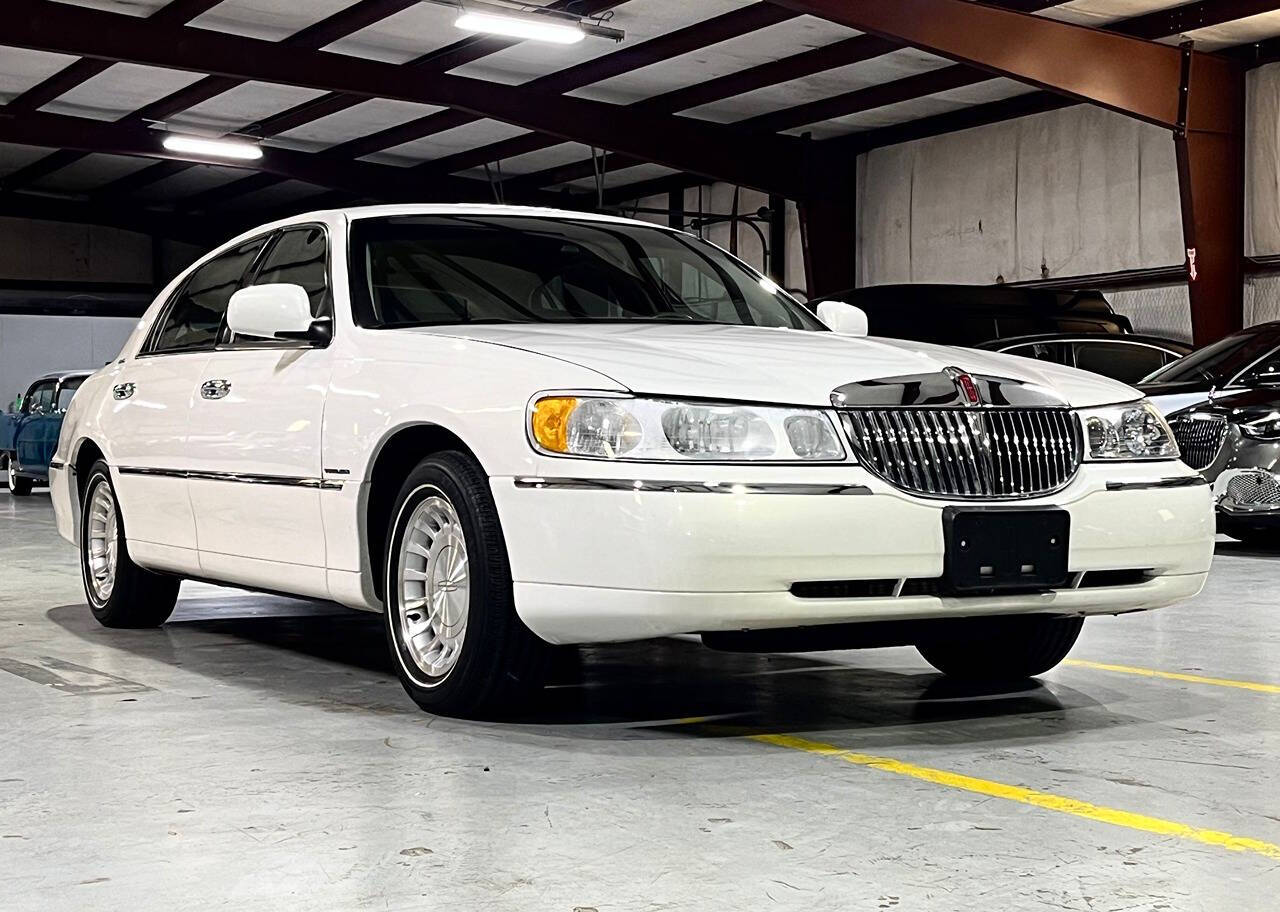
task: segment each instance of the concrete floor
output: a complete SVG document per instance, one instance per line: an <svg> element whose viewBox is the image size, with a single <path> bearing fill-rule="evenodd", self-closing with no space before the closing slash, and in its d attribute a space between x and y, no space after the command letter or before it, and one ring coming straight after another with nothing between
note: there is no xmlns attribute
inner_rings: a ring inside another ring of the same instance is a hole
<svg viewBox="0 0 1280 912"><path fill-rule="evenodd" d="M1222 542L1210 587L1193 603L1153 614L1091 620L1072 658L1133 668L1130 672L1069 664L1014 693L967 692L940 679L909 648L807 656L731 656L676 640L589 650L535 716L504 724L479 724L425 716L407 700L389 669L378 617L189 583L171 623L156 631L108 631L97 626L84 605L74 552L56 537L47 495L17 499L0 490L0 908L6 912L149 909L328 910L960 910L1275 910L1280 889L1280 557ZM1148 677L1136 668L1226 680L1215 683Z"/></svg>

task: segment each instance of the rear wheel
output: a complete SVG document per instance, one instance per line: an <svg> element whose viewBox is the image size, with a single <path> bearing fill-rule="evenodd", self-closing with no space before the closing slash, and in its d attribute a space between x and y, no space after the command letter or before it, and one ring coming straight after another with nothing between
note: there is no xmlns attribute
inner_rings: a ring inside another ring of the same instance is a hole
<svg viewBox="0 0 1280 912"><path fill-rule="evenodd" d="M916 647L926 661L948 676L974 681L1015 681L1038 675L1053 668L1065 658L1077 640L1083 625L1083 617L1061 617L1026 616L1008 618L983 627L982 635L921 643Z"/></svg>
<svg viewBox="0 0 1280 912"><path fill-rule="evenodd" d="M387 637L403 687L420 707L431 712L461 715L493 715L515 708L541 686L550 652L548 645L526 628L515 613L506 546L487 479L480 466L467 454L447 450L423 460L409 475L398 494L388 533L384 571Z"/></svg>
<svg viewBox="0 0 1280 912"><path fill-rule="evenodd" d="M27 496L31 494L34 484L32 479L18 475L16 460L10 455L6 460L5 467L9 490L12 496Z"/></svg>
<svg viewBox="0 0 1280 912"><path fill-rule="evenodd" d="M80 560L85 591L93 615L103 626L115 628L142 628L159 626L167 620L175 606L180 583L179 578L153 573L134 564L128 554L122 520L106 463L98 460L91 468L82 503L80 535Z"/></svg>

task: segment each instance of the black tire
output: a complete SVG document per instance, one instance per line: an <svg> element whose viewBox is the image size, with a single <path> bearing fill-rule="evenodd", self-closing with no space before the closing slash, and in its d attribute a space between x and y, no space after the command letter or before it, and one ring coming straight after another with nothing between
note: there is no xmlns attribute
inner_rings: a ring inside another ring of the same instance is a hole
<svg viewBox="0 0 1280 912"><path fill-rule="evenodd" d="M154 573L137 566L128 555L123 519L114 492L107 464L99 459L91 468L85 487L81 506L80 535L80 562L86 598L95 619L106 628L145 628L161 626L169 617L175 606L181 580L176 577ZM116 514L116 565L113 583L104 599L92 580L90 561L90 525L93 520L91 505L96 494L101 487L109 497Z"/></svg>
<svg viewBox="0 0 1280 912"><path fill-rule="evenodd" d="M384 565L381 569L385 596L385 630L397 673L408 695L423 709L432 713L474 717L506 714L521 706L542 687L551 650L548 644L525 627L515 612L510 568L505 542L487 476L472 457L459 451L443 451L425 459L408 475L397 496L387 532ZM431 676L417 663L405 642L401 624L400 550L416 508L430 498L442 498L451 506L462 529L468 565L468 592L465 631L454 664L438 676Z"/></svg>
<svg viewBox="0 0 1280 912"><path fill-rule="evenodd" d="M10 455L6 460L5 471L11 496L29 496L32 492L35 483L32 479L16 474L16 460Z"/></svg>
<svg viewBox="0 0 1280 912"><path fill-rule="evenodd" d="M936 669L949 676L968 681L1019 681L1045 672L1060 664L1075 644L1083 625L1083 617L1065 617L1022 616L987 622L975 629L975 635L917 644L918 652Z"/></svg>

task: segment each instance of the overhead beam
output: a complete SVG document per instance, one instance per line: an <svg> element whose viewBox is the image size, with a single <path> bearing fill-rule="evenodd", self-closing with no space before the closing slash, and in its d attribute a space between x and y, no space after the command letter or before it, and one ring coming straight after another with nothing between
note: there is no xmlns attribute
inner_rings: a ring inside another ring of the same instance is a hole
<svg viewBox="0 0 1280 912"><path fill-rule="evenodd" d="M920 98L941 92L990 81L991 73L962 64L957 64L808 103L736 122L735 126L770 131L788 130ZM1280 0L1200 0L1178 7L1137 16L1100 26L1102 30L1141 39L1160 39L1280 9ZM848 143L869 148L887 144L882 137L894 142L899 131L911 136L916 122L908 122L853 136ZM1062 107L1076 99L1050 92L1029 93L1010 107L1015 110L1031 109L1050 110ZM960 116L939 115L928 120L944 129L953 120L963 128L967 121L962 112L955 112ZM1002 101L972 108L976 120L982 122L987 114L998 114Z"/></svg>
<svg viewBox="0 0 1280 912"><path fill-rule="evenodd" d="M788 20L799 15L764 2L759 2L685 27L529 81L522 86L527 89L559 94ZM327 148L319 154L334 158L357 158L484 119L461 111L443 110ZM563 140L537 133L530 133L498 143L463 151L442 161L429 161L414 167L415 173L423 175L446 175L507 157L560 144ZM297 122L285 112L285 120L292 128ZM259 129L275 129L273 124L265 122ZM490 154L496 145L499 154Z"/></svg>
<svg viewBox="0 0 1280 912"><path fill-rule="evenodd" d="M446 201L470 201L487 199L489 188L484 183L454 177L432 182L407 180L401 168L362 162L336 163L323 160L312 154L277 148L265 148L262 160L251 162L234 162L171 152L163 148L159 132L126 124L106 123L86 118L36 112L10 118L5 108L0 105L0 142L56 148L69 151L97 152L234 167L284 176L326 187L389 201L427 199Z"/></svg>
<svg viewBox="0 0 1280 912"><path fill-rule="evenodd" d="M35 111L86 81L100 74L112 65L111 61L82 58L50 76L12 99L8 104L9 108L16 111ZM223 0L172 0L168 4L152 13L150 18L156 22L177 25L181 25L195 19Z"/></svg>
<svg viewBox="0 0 1280 912"><path fill-rule="evenodd" d="M959 0L903 0L891 5L859 0L773 0L783 6L901 41L1001 76L1014 78L1069 99L1088 102L1173 130L1177 150L1193 333L1198 344L1209 343L1237 328L1243 323L1244 88L1242 67L1230 59L1194 51L1189 43L1180 48Z"/></svg>
<svg viewBox="0 0 1280 912"><path fill-rule="evenodd" d="M953 60L1171 129L1189 123L1200 129L1227 129L1231 124L1210 98L1193 98L1184 110L1181 89L1183 55L1179 48L965 0L899 0L891 5L873 0L771 0L781 6L912 45ZM1228 69L1229 63L1210 55L1193 52L1200 73Z"/></svg>
<svg viewBox="0 0 1280 912"><path fill-rule="evenodd" d="M468 36L442 48L436 49L399 65L407 78L422 78L432 74L443 73L519 44L519 40L484 35ZM278 135L303 125L350 108L365 101L364 97L336 92L332 92L271 116L246 127L246 132L264 136ZM571 10L586 15L594 15L621 5L629 0L555 0L546 7L555 10Z"/></svg>
<svg viewBox="0 0 1280 912"><path fill-rule="evenodd" d="M599 147L642 157L673 167L793 197L798 189L800 143L787 137L747 138L732 129L681 118L631 114L620 120L618 106L572 97L551 97L515 86L500 86L481 80L445 74L421 82L406 80L398 66L333 53L287 47L257 39L193 29L158 26L145 20L42 0L10 0L3 42L10 45L290 85L451 107Z"/></svg>
<svg viewBox="0 0 1280 912"><path fill-rule="evenodd" d="M671 114L828 70L865 61L900 49L902 43L871 35L860 35L681 88L632 103L628 108L643 112ZM515 138L416 166L423 170L451 172L556 145L556 138L535 135ZM589 159L521 176L515 188L546 187L591 176L593 165ZM1035 11L1055 5L1056 0L1003 0L1002 7L1024 11ZM735 127L773 133L750 120L734 123ZM621 168L640 163L636 158L628 161L615 158L613 167ZM971 70L979 80L988 77ZM782 115L797 108L781 109Z"/></svg>

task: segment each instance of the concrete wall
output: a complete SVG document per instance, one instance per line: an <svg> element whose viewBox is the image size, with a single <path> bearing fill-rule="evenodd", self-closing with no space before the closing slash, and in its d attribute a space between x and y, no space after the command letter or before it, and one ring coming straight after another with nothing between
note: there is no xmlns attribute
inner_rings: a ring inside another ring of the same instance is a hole
<svg viewBox="0 0 1280 912"><path fill-rule="evenodd" d="M115 357L137 322L134 318L65 316L37 316L0 314L0 411L6 410L17 394L24 392L32 379L52 371L77 368L96 369Z"/></svg>
<svg viewBox="0 0 1280 912"><path fill-rule="evenodd" d="M0 281L7 284L100 282L150 285L158 278L165 282L202 253L198 247L164 240L154 248L151 236L114 228L0 216ZM35 377L51 371L76 368L95 369L116 356L136 322L135 318L79 316L32 316L0 313L0 409L5 408ZM95 295L75 289L76 304L91 311ZM0 290L0 303L26 299L20 290Z"/></svg>

